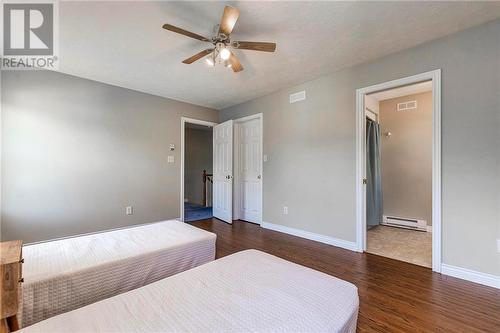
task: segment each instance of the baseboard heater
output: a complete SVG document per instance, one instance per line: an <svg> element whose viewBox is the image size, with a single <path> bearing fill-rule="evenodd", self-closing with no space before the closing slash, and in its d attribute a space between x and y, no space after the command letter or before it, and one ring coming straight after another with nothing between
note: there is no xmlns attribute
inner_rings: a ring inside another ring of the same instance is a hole
<svg viewBox="0 0 500 333"><path fill-rule="evenodd" d="M427 231L427 222L424 220L413 219L393 216L383 215L383 220L381 224L384 225L403 228L416 230L423 231Z"/></svg>

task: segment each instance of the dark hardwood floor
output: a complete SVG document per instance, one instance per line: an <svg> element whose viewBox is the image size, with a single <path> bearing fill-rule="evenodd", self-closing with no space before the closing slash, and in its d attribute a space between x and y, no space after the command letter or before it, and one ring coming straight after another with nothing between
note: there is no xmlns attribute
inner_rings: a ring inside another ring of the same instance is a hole
<svg viewBox="0 0 500 333"><path fill-rule="evenodd" d="M257 225L245 222L237 221L230 225L215 219L191 222L191 224L217 234L217 258L221 257L246 249L257 249L351 282L358 287L360 302L358 325L358 332L500 332L500 291L495 289L439 274L433 273L430 269L366 253L362 254L262 228Z"/></svg>

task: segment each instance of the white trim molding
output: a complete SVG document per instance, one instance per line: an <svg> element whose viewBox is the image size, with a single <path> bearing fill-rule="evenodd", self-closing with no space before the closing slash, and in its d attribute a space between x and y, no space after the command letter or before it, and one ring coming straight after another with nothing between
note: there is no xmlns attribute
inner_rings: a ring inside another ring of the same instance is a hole
<svg viewBox="0 0 500 333"><path fill-rule="evenodd" d="M292 235L311 240L342 248L353 251L357 251L357 244L354 242L344 240L332 237L314 233L310 232L281 225L271 223L267 222L262 222L261 227L272 230Z"/></svg>
<svg viewBox="0 0 500 333"><path fill-rule="evenodd" d="M208 126L213 127L218 123L184 117L181 117L181 142L180 153L181 153L180 172L180 221L184 221L184 200L185 202L184 193L184 170L185 148L185 124L188 123Z"/></svg>
<svg viewBox="0 0 500 333"><path fill-rule="evenodd" d="M441 69L432 71L374 85L356 90L356 245L356 251L363 252L366 248L366 208L365 187L363 183L366 174L365 131L365 112L364 99L365 95L398 87L428 81L432 81L433 117L432 187L432 270L436 272L441 272L442 263L441 252L441 138Z"/></svg>
<svg viewBox="0 0 500 333"><path fill-rule="evenodd" d="M450 265L446 264L441 264L441 272L442 274L458 278L480 284L500 289L500 276L484 273L460 267Z"/></svg>

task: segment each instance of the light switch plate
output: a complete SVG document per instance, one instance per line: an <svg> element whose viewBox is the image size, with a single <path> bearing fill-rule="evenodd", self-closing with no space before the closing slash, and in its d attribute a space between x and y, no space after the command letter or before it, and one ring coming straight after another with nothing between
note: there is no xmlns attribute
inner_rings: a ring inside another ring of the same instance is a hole
<svg viewBox="0 0 500 333"><path fill-rule="evenodd" d="M167 162L170 163L174 163L175 161L175 159L173 155L169 155L167 158Z"/></svg>
<svg viewBox="0 0 500 333"><path fill-rule="evenodd" d="M263 156L263 161L266 162L268 161L268 156L269 155L265 154Z"/></svg>
<svg viewBox="0 0 500 333"><path fill-rule="evenodd" d="M127 206L126 209L126 215L133 215L133 207L131 206Z"/></svg>

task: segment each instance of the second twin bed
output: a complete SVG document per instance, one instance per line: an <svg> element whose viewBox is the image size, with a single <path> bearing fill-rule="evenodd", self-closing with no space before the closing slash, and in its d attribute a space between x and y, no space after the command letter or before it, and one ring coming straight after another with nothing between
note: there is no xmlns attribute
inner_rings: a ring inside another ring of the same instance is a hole
<svg viewBox="0 0 500 333"><path fill-rule="evenodd" d="M357 288L350 283L256 250L246 250L211 262L137 289L49 319L21 330L22 333L48 332L66 332L77 333L100 332L331 332L352 333L356 331L358 308Z"/></svg>

